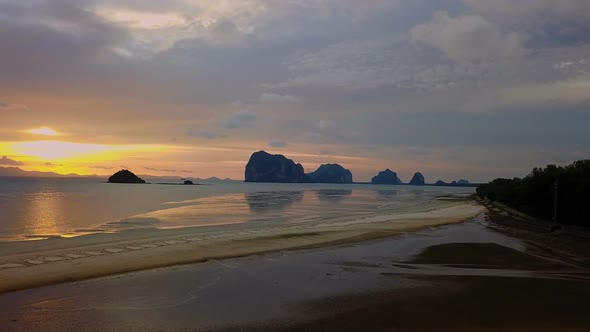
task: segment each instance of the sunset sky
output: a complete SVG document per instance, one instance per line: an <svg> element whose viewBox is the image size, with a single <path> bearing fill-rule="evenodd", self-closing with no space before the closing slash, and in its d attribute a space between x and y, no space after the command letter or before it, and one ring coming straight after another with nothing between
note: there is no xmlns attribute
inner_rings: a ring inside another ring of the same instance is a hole
<svg viewBox="0 0 590 332"><path fill-rule="evenodd" d="M415 170L424 173L428 182L466 178L473 182L524 175L533 167L554 163L561 164L590 157L590 0L157 0L0 0L0 166L61 173L110 174L123 167L140 174L198 177L216 176L243 179L244 167L252 152L260 150L283 154L312 171L321 163L338 162L353 172L356 181L365 181L388 166L408 182Z"/></svg>

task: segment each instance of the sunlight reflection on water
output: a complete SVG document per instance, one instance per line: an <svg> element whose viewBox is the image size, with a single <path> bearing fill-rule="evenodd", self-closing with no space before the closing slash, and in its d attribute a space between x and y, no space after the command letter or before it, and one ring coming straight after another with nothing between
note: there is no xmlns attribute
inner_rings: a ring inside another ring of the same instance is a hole
<svg viewBox="0 0 590 332"><path fill-rule="evenodd" d="M241 224L255 226L267 224L285 224L353 218L375 214L391 213L426 204L436 196L454 193L472 193L474 188L457 188L394 186L299 184L257 184L233 182L199 186L135 185L111 185L96 179L46 179L0 178L0 241L79 235L91 232L118 231L141 228L171 228L196 226Z"/></svg>

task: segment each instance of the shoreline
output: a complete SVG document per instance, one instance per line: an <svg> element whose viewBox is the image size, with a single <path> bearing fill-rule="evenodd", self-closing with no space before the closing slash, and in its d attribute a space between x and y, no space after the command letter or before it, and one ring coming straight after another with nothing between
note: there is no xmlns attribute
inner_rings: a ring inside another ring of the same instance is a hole
<svg viewBox="0 0 590 332"><path fill-rule="evenodd" d="M76 282L0 294L0 304L8 308L0 314L0 325L10 330L63 330L65 325L70 330L152 330L170 331L193 330L246 331L274 330L287 331L336 331L381 330L420 331L437 329L443 331L521 331L525 330L552 331L586 331L590 323L583 301L590 294L588 269L573 266L559 255L538 255L528 236L513 237L496 227L497 215L486 212L466 221L422 230L374 240L302 250L283 250L278 252L192 264L120 274ZM312 232L281 236L286 239L318 236ZM553 248L553 239L546 239L536 244ZM534 231L530 236L557 236L551 233Z"/></svg>
<svg viewBox="0 0 590 332"><path fill-rule="evenodd" d="M96 234L78 237L0 244L2 251L0 258L0 293L123 273L221 259L240 257L287 250L317 248L389 237L426 228L463 222L483 212L485 208L471 199L458 199L442 203L434 209L395 215L373 216L372 221L331 225L316 225L296 224L274 229L246 230L229 232L205 233L200 228L139 231L131 231L112 234Z"/></svg>

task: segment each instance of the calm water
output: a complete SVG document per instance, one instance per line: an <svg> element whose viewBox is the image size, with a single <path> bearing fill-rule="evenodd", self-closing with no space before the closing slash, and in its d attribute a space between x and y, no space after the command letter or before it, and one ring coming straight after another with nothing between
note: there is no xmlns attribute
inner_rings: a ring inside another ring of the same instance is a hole
<svg viewBox="0 0 590 332"><path fill-rule="evenodd" d="M226 182L200 186L160 185L155 184L143 185L108 184L98 179L74 178L0 178L0 241L44 238L61 235L70 236L88 233L121 231L126 229L147 227L164 228L237 224L256 225L310 222L330 222L334 220L361 218L377 214L393 213L429 204L436 196L454 193L472 193L474 188L454 188L399 186L297 184L260 184L236 182Z"/></svg>

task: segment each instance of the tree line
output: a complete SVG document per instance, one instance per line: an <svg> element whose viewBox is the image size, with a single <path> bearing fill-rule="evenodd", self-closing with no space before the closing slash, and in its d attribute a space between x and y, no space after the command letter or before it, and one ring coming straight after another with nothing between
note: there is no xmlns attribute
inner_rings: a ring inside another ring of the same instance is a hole
<svg viewBox="0 0 590 332"><path fill-rule="evenodd" d="M534 168L530 174L523 178L506 179L502 178L495 179L488 184L480 185L477 189L477 196L502 203L510 207L535 217L543 219L550 220L554 217L554 206L557 202L557 222L590 226L590 160L580 160L566 166L549 165L544 168Z"/></svg>

